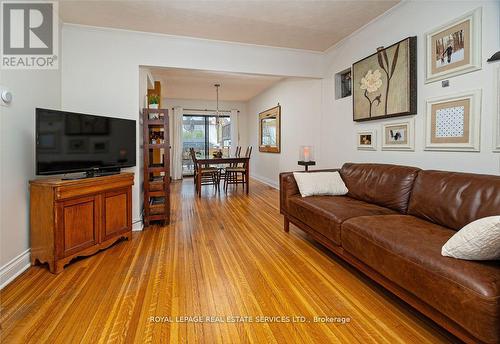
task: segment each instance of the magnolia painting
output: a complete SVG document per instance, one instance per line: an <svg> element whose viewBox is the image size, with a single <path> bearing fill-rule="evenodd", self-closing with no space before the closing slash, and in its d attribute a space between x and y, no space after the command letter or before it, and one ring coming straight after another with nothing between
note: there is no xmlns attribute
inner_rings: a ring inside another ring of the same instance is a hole
<svg viewBox="0 0 500 344"><path fill-rule="evenodd" d="M413 114L416 114L416 37L410 37L387 48L379 48L376 53L354 64L352 68L353 72L352 82L353 96L353 121L361 121Z"/></svg>

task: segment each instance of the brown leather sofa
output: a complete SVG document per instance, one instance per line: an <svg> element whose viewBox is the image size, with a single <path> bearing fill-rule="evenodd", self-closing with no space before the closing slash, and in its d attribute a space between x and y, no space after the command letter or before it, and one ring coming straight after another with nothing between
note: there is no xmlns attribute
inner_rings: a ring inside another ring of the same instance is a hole
<svg viewBox="0 0 500 344"><path fill-rule="evenodd" d="M292 173L280 173L280 210L285 218L285 231L289 230L290 222L302 229L339 256L452 333L466 342L500 343L500 261L467 261L441 256L441 247L454 233L465 225L479 218L500 214L500 176L422 170L418 168L383 164L361 164L345 163L339 172L349 191L346 196L321 196L301 197Z"/></svg>

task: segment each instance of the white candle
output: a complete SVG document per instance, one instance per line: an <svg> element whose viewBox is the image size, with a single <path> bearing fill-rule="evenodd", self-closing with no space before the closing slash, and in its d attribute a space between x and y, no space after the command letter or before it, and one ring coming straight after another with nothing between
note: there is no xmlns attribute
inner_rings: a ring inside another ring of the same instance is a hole
<svg viewBox="0 0 500 344"><path fill-rule="evenodd" d="M307 162L310 160L310 148L306 146L304 148L304 161Z"/></svg>

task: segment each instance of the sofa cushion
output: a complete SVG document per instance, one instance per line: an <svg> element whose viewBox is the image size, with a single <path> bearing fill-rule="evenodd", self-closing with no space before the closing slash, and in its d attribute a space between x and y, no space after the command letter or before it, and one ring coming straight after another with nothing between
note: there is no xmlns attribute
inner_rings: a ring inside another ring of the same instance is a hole
<svg viewBox="0 0 500 344"><path fill-rule="evenodd" d="M420 170L419 168L385 164L361 164L347 163L343 165L340 173L349 191L348 196L363 201L376 204L399 212L405 214L407 210L410 195L415 178Z"/></svg>
<svg viewBox="0 0 500 344"><path fill-rule="evenodd" d="M340 226L342 222L350 218L358 216L392 214L396 214L392 210L344 196L312 196L303 198L299 196L292 196L289 201L289 212L296 218L324 236L333 241L337 245L341 244Z"/></svg>
<svg viewBox="0 0 500 344"><path fill-rule="evenodd" d="M500 176L450 172L429 170L420 172L414 184L409 206L408 214L416 216L453 229L457 230L478 219L489 216L500 215Z"/></svg>
<svg viewBox="0 0 500 344"><path fill-rule="evenodd" d="M441 256L441 247L456 231L407 215L389 215L387 216L357 217L343 222L341 235L342 245L345 250L387 278L416 296L469 331L473 335L489 343L499 342L500 338L500 262L496 261L477 262L460 260Z"/></svg>

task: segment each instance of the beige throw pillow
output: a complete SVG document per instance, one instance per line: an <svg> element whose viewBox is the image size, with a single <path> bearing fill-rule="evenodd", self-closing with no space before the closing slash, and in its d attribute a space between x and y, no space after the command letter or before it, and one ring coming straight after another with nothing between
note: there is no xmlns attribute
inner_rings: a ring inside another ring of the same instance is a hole
<svg viewBox="0 0 500 344"><path fill-rule="evenodd" d="M500 216L491 216L479 219L465 226L449 239L442 248L442 255L467 260L495 260L500 259Z"/></svg>
<svg viewBox="0 0 500 344"><path fill-rule="evenodd" d="M348 193L348 190L338 172L314 172L310 173L304 172L294 172L295 179L302 197L317 195L344 195Z"/></svg>

